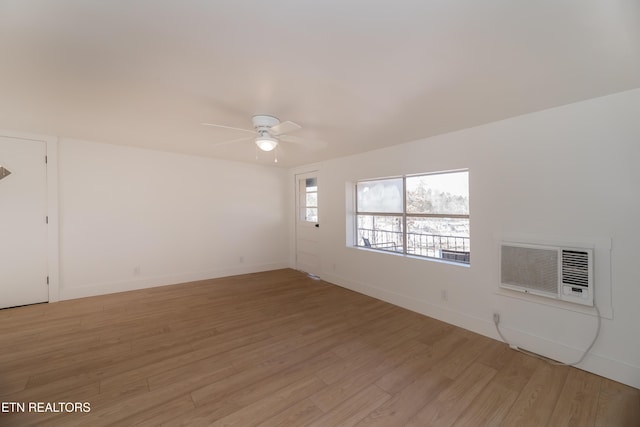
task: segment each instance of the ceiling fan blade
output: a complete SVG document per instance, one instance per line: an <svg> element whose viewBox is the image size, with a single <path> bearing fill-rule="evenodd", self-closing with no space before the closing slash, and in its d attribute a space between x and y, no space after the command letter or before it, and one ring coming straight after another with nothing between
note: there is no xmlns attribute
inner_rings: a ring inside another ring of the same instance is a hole
<svg viewBox="0 0 640 427"><path fill-rule="evenodd" d="M234 127L216 124L208 123L201 123L201 125L215 127L227 129L243 131L253 133L255 133L255 130L252 130Z"/></svg>
<svg viewBox="0 0 640 427"><path fill-rule="evenodd" d="M245 137L237 139L229 140L215 143L211 144L211 145L215 146L229 144L237 142L246 141L254 139L253 135L249 137Z"/></svg>
<svg viewBox="0 0 640 427"><path fill-rule="evenodd" d="M278 124L270 128L270 133L275 136L286 134L293 132L302 128L301 126L293 122L289 121L285 121Z"/></svg>
<svg viewBox="0 0 640 427"><path fill-rule="evenodd" d="M283 141L290 143L298 144L308 149L315 150L325 149L328 145L326 142L322 141L304 138L288 135L282 135L278 137Z"/></svg>

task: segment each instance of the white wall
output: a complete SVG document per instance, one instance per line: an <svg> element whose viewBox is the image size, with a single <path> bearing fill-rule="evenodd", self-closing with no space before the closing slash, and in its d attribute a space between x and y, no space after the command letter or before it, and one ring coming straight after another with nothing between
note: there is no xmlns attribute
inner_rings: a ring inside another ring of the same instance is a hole
<svg viewBox="0 0 640 427"><path fill-rule="evenodd" d="M640 388L640 309L640 281L638 272L640 200L637 189L640 185L640 119L640 90L634 90L358 155L325 162L320 166L320 213L322 249L322 277L327 280L492 337L498 338L491 319L494 310L500 311L505 335L517 345L568 362L576 361L592 339L596 326L596 317L588 310L573 310L570 304L549 304L517 298L498 291L498 242L501 237L522 236L548 242L578 242L592 244L596 250L596 300L603 310L602 331L591 353L579 367ZM469 167L472 253L470 267L384 254L348 247L345 235L350 222L349 189L355 180ZM441 290L448 292L448 302L441 299Z"/></svg>
<svg viewBox="0 0 640 427"><path fill-rule="evenodd" d="M60 280L60 298L65 299L286 267L288 262L287 172L275 168L62 138L59 144Z"/></svg>

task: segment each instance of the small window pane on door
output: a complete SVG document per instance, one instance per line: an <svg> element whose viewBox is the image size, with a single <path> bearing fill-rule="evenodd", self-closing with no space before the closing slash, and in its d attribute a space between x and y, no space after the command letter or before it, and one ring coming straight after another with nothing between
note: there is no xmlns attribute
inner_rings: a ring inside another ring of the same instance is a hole
<svg viewBox="0 0 640 427"><path fill-rule="evenodd" d="M317 193L307 193L306 196L306 206L309 207L317 207Z"/></svg>
<svg viewBox="0 0 640 427"><path fill-rule="evenodd" d="M307 178L305 184L307 193L308 192L317 192L317 178L313 177L315 178Z"/></svg>
<svg viewBox="0 0 640 427"><path fill-rule="evenodd" d="M299 221L318 223L318 193L317 178L315 177L301 179L299 182Z"/></svg>
<svg viewBox="0 0 640 427"><path fill-rule="evenodd" d="M317 208L306 208L306 213L305 220L309 222L316 222L318 221Z"/></svg>

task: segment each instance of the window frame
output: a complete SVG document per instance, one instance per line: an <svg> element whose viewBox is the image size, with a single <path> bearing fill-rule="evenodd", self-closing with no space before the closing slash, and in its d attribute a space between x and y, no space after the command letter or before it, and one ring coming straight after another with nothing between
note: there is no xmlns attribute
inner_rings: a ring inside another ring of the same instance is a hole
<svg viewBox="0 0 640 427"><path fill-rule="evenodd" d="M354 247L360 249L371 250L411 257L416 257L422 259L442 261L466 266L470 266L470 249L471 231L466 239L469 241L468 250L468 260L462 261L455 259L436 257L425 255L409 253L407 246L408 241L407 218L435 218L458 219L464 219L468 220L470 226L470 213L466 214L419 213L407 213L407 178L466 172L469 181L469 169L458 169L454 170L413 174L359 180L355 182L355 189L354 216L355 221L354 234ZM391 250L363 245L360 244L358 233L358 220L359 216L370 216L374 217L378 216L401 217L402 225L402 251ZM379 212L359 211L358 200L358 185L364 183L378 181L393 180L396 179L402 179L402 212Z"/></svg>
<svg viewBox="0 0 640 427"><path fill-rule="evenodd" d="M317 176L300 178L298 184L298 222L314 224L318 223L319 208L318 197L318 182ZM313 206L307 204L307 195L312 193L316 195L316 204ZM308 191L309 186L307 186L307 181L311 179L315 180L315 191ZM316 214L315 219L309 219L307 215L308 213L308 209L315 209Z"/></svg>

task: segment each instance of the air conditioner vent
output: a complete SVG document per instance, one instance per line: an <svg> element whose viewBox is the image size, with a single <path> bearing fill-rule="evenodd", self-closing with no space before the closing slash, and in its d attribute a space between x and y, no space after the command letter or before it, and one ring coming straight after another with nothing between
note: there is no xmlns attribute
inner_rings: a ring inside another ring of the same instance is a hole
<svg viewBox="0 0 640 427"><path fill-rule="evenodd" d="M585 287L589 287L589 256L588 252L579 251L563 250L562 253L562 283L568 285Z"/></svg>
<svg viewBox="0 0 640 427"><path fill-rule="evenodd" d="M557 251L545 249L527 247L511 246L502 246L502 258L501 271L502 283L520 287L525 287L542 292L546 292L556 295L558 291L558 274Z"/></svg>

